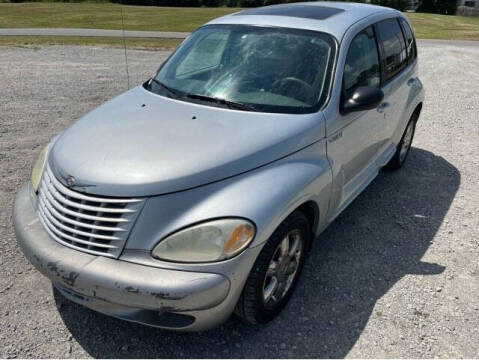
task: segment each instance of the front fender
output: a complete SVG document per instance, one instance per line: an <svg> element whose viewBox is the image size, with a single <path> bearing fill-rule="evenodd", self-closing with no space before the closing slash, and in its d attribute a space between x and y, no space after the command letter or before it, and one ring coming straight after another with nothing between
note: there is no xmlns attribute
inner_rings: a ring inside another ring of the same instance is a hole
<svg viewBox="0 0 479 360"><path fill-rule="evenodd" d="M323 139L292 155L249 172L218 182L185 191L158 196L148 200L126 244L126 249L138 249L150 251L159 241L178 230L209 219L228 217L241 217L249 219L255 223L257 230L256 236L250 247L255 247L264 243L280 223L296 208L307 201L314 201L321 215L327 213L332 179L329 163L326 157L326 144ZM320 217L318 228L322 225L325 219Z"/></svg>

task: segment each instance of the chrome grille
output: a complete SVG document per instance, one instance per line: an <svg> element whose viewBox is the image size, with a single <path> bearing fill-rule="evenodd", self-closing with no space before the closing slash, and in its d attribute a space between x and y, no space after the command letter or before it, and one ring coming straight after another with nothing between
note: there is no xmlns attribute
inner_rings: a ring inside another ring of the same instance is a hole
<svg viewBox="0 0 479 360"><path fill-rule="evenodd" d="M38 211L40 219L48 232L54 240L66 246L89 253L116 258L120 255L136 218L143 205L144 200L130 198L126 199L99 197L88 195L70 190L57 180L49 166L45 169L39 191Z"/></svg>

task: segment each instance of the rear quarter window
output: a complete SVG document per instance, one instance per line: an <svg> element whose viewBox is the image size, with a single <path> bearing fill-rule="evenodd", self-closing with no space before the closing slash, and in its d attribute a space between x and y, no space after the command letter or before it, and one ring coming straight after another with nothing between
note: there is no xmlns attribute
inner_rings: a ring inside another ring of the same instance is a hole
<svg viewBox="0 0 479 360"><path fill-rule="evenodd" d="M407 55L408 59L408 63L409 63L413 62L416 58L417 56L417 52L416 43L413 32L411 28L406 20L401 18L400 21L402 25L403 31L404 29L404 34L406 41Z"/></svg>

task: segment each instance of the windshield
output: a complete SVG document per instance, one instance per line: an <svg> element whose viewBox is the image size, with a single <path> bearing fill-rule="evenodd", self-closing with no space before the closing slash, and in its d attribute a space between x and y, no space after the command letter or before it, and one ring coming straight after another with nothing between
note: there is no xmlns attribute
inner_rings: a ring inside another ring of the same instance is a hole
<svg viewBox="0 0 479 360"><path fill-rule="evenodd" d="M235 25L209 25L201 28L194 32L161 67L155 78L147 84L148 89L156 93L186 101L250 111L289 113L306 113L313 112L320 108L327 99L335 49L335 43L332 37L321 32L282 28Z"/></svg>

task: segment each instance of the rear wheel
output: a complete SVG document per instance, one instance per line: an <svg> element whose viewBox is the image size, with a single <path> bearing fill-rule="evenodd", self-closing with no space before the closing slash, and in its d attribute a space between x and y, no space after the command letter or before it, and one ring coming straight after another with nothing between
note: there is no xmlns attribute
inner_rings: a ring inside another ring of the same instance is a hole
<svg viewBox="0 0 479 360"><path fill-rule="evenodd" d="M311 230L307 219L300 211L295 211L277 228L260 253L250 273L241 296L234 312L249 324L265 323L277 316L287 303L293 291L303 267L306 251L311 240Z"/></svg>
<svg viewBox="0 0 479 360"><path fill-rule="evenodd" d="M409 153L412 143L415 132L415 128L417 119L418 119L418 116L415 112L412 116L404 132L400 142L397 147L396 151L394 155L385 167L386 169L393 170L401 168L405 162Z"/></svg>

